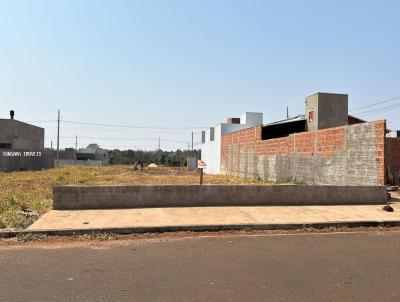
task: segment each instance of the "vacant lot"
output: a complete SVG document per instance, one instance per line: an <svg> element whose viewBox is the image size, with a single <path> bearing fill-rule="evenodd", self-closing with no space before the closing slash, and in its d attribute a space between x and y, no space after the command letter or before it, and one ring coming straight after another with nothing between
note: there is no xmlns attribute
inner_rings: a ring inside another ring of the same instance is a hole
<svg viewBox="0 0 400 302"><path fill-rule="evenodd" d="M132 166L85 167L65 167L55 168L50 170L6 173L0 171L0 228L24 228L32 223L40 215L52 208L52 186L57 185L118 185L141 184L196 184L199 180L199 176L196 172L190 173L178 168L174 169L160 168L156 170L134 171ZM260 184L267 183L260 180L237 178L233 177L204 175L204 184Z"/></svg>

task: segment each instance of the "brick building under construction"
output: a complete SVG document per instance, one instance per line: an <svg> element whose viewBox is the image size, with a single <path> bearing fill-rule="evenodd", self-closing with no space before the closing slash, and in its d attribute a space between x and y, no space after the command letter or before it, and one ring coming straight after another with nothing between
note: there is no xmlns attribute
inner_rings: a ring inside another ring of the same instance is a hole
<svg viewBox="0 0 400 302"><path fill-rule="evenodd" d="M258 178L274 181L296 181L311 184L350 185L374 185L399 184L400 178L400 139L396 133L389 136L385 120L369 122L348 115L348 96L344 94L317 93L306 98L305 107L305 114L289 119L264 125L260 124L221 135L220 154L220 174L243 177ZM203 142L202 147L207 148L207 142Z"/></svg>

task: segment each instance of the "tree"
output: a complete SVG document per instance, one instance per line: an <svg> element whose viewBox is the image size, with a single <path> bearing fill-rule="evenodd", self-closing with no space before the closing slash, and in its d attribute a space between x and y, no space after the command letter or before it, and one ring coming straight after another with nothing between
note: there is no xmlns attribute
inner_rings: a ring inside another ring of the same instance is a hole
<svg viewBox="0 0 400 302"><path fill-rule="evenodd" d="M121 150L115 149L109 151L109 161L111 165L120 164L133 164L136 162L148 163L146 164L155 163L165 165L169 164L174 165L185 166L187 162L187 157L191 155L196 155L197 153L197 158L200 158L201 154L201 150L196 150L192 152L187 150L165 151L160 150L154 151L132 150Z"/></svg>

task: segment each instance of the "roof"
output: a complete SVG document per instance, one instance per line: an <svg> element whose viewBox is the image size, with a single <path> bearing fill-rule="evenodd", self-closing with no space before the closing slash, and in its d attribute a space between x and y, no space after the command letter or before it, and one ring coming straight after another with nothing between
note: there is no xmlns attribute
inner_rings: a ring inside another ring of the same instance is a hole
<svg viewBox="0 0 400 302"><path fill-rule="evenodd" d="M13 119L1 119L0 117L0 125L1 123L10 125L12 122L14 125L17 124L21 126L29 127L33 127L37 128L44 129L44 128L34 125L23 122Z"/></svg>
<svg viewBox="0 0 400 302"><path fill-rule="evenodd" d="M308 97L313 96L318 94L333 95L349 95L344 93L339 93L323 92L318 92L311 94L306 97Z"/></svg>
<svg viewBox="0 0 400 302"><path fill-rule="evenodd" d="M348 115L348 117L361 122L366 122L366 120L361 119L352 115Z"/></svg>
<svg viewBox="0 0 400 302"><path fill-rule="evenodd" d="M298 115L296 116L282 120L266 124L263 126L267 126L281 124L289 123L293 122L302 121L306 120L305 115Z"/></svg>

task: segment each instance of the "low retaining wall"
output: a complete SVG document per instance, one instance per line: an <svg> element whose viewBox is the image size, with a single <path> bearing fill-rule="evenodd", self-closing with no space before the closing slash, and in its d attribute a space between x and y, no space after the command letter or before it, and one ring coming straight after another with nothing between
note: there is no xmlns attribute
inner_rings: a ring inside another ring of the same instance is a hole
<svg viewBox="0 0 400 302"><path fill-rule="evenodd" d="M59 159L58 162L56 158L55 161L55 165L60 166L101 166L105 166L106 164L101 160L83 160Z"/></svg>
<svg viewBox="0 0 400 302"><path fill-rule="evenodd" d="M53 208L58 210L69 209L101 209L124 208L184 207L217 206L251 206L274 205L346 205L369 204L384 204L387 200L386 186L308 186L286 185L273 186L261 185L141 185L134 186L57 186L53 188Z"/></svg>

